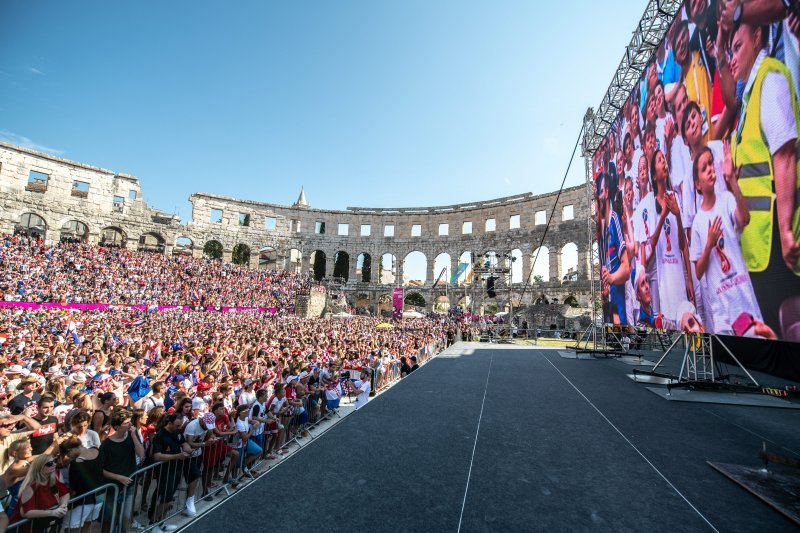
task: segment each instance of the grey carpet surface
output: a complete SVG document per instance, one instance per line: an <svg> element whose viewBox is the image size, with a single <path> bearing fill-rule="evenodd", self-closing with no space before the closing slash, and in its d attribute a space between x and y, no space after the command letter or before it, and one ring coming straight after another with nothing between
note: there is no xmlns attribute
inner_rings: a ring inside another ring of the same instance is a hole
<svg viewBox="0 0 800 533"><path fill-rule="evenodd" d="M313 527L331 531L457 531L460 522L462 531L675 531L757 531L790 529L790 522L706 465L707 460L758 466L757 454L763 440L776 453L797 454L800 450L800 418L795 410L664 401L624 375L630 368L612 360L586 361L561 358L556 350L506 349L478 345L450 357L438 357L348 418L190 527L189 531L258 531Z"/></svg>

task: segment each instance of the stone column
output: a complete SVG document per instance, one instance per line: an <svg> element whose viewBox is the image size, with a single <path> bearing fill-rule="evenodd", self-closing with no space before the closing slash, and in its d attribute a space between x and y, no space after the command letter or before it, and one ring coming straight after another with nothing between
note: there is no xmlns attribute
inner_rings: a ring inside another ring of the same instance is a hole
<svg viewBox="0 0 800 533"><path fill-rule="evenodd" d="M396 277L394 285L398 287L403 286L403 262L395 255L395 273Z"/></svg>
<svg viewBox="0 0 800 533"><path fill-rule="evenodd" d="M586 248L579 252L579 258L578 267L579 279L587 280L591 278L591 266L592 256L591 248Z"/></svg>
<svg viewBox="0 0 800 533"><path fill-rule="evenodd" d="M558 249L551 248L549 252L549 273L551 282L556 281L561 282L560 274L561 268L561 255Z"/></svg>
<svg viewBox="0 0 800 533"><path fill-rule="evenodd" d="M527 281L533 282L533 276L531 271L532 265L532 259L530 253L522 253L522 282L523 284Z"/></svg>
<svg viewBox="0 0 800 533"><path fill-rule="evenodd" d="M361 280L357 278L356 269L357 271L358 254L354 258L351 254L349 257L348 272L348 283L355 283Z"/></svg>

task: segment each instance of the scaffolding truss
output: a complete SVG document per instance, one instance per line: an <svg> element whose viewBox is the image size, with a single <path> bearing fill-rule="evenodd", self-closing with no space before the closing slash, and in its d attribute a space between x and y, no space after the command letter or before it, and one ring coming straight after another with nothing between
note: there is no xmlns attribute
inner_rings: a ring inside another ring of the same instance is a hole
<svg viewBox="0 0 800 533"><path fill-rule="evenodd" d="M617 69L604 97L596 111L589 109L584 120L584 134L582 152L583 157L591 157L597 149L612 124L617 117L629 95L656 51L674 17L683 3L683 0L649 0L647 6Z"/></svg>

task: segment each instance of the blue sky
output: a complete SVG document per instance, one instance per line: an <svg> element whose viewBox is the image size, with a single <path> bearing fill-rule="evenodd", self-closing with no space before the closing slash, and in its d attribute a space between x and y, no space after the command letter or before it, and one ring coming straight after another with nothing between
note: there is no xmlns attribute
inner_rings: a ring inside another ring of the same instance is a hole
<svg viewBox="0 0 800 533"><path fill-rule="evenodd" d="M147 203L189 220L189 194L200 191L290 205L303 184L311 206L338 210L350 206L415 206L457 203L527 192L541 193L558 189L587 107L597 107L645 6L645 1L413 1L228 2L174 1L113 2L4 0L0 12L5 25L0 35L0 139L139 177ZM567 185L583 182L583 159L576 159Z"/></svg>

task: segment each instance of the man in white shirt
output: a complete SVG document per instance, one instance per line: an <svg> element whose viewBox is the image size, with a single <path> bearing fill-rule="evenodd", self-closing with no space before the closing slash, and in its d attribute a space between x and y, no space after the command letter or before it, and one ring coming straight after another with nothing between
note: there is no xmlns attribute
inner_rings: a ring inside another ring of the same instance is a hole
<svg viewBox="0 0 800 533"><path fill-rule="evenodd" d="M206 441L206 434L215 428L215 415L212 413L205 413L202 417L193 419L186 427L184 431L184 436L186 444L192 449L190 461L188 468L196 468L199 473L202 469L202 464L201 457L203 452L203 448L212 445L216 442L216 438L212 437ZM183 513L187 516L192 517L197 515L195 504L195 495L199 476L188 485L187 497ZM207 490L210 480L210 475L203 476L204 485L204 489ZM213 469L207 469L209 473L213 473Z"/></svg>
<svg viewBox="0 0 800 533"><path fill-rule="evenodd" d="M164 395L166 390L166 386L163 382L159 381L153 384L151 395L145 398L141 403L141 408L147 413L156 407L164 407Z"/></svg>
<svg viewBox="0 0 800 533"><path fill-rule="evenodd" d="M370 370L365 368L361 371L360 380L353 380L353 385L358 395L355 404L355 409L358 410L369 402L369 395L371 391L370 374Z"/></svg>

